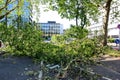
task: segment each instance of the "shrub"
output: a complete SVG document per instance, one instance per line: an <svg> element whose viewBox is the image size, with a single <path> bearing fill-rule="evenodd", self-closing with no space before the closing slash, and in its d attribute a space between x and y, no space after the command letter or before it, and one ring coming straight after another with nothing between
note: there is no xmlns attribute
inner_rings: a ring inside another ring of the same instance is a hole
<svg viewBox="0 0 120 80"><path fill-rule="evenodd" d="M114 43L115 41L115 39L113 38L108 38L108 42L110 43Z"/></svg>

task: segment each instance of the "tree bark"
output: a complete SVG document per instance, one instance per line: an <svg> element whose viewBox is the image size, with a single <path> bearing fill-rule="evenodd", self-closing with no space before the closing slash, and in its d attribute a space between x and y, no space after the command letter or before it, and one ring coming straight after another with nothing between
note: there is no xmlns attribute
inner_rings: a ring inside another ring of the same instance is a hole
<svg viewBox="0 0 120 80"><path fill-rule="evenodd" d="M76 16L76 26L78 26L78 22L79 10L79 5L77 0L76 7L77 5Z"/></svg>
<svg viewBox="0 0 120 80"><path fill-rule="evenodd" d="M12 1L10 0L6 0L7 5L6 3L5 6L0 8L0 12L8 6L8 4Z"/></svg>
<svg viewBox="0 0 120 80"><path fill-rule="evenodd" d="M0 14L0 19L3 19L4 18L13 11L17 8L18 4L16 6L10 10L7 10L5 14L1 15ZM10 2L12 3L11 0L6 0L7 5L6 3L4 7L0 8L0 12L2 12L4 8L5 10ZM13 2L14 2L14 1L13 0Z"/></svg>
<svg viewBox="0 0 120 80"><path fill-rule="evenodd" d="M5 7L6 13L8 11L8 7L6 6L9 4L9 0L7 0L5 4L6 8ZM7 28L7 26L8 16L6 14L5 18L5 22Z"/></svg>
<svg viewBox="0 0 120 80"><path fill-rule="evenodd" d="M7 15L9 14L17 8L17 6L12 9L8 11L3 15L0 16L0 19L2 19Z"/></svg>
<svg viewBox="0 0 120 80"><path fill-rule="evenodd" d="M104 38L103 42L103 46L106 46L107 45L107 41L108 31L108 26L109 16L111 4L112 0L107 0L105 8L105 14L103 20L103 34Z"/></svg>

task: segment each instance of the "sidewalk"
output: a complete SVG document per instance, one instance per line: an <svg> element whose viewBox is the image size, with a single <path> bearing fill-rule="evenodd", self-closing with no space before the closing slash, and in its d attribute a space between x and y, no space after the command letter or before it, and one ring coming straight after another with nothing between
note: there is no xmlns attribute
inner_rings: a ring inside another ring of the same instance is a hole
<svg viewBox="0 0 120 80"><path fill-rule="evenodd" d="M103 60L101 60L101 64L94 66L92 68L95 73L99 74L105 78L102 80L120 80L120 58L110 57L109 57Z"/></svg>

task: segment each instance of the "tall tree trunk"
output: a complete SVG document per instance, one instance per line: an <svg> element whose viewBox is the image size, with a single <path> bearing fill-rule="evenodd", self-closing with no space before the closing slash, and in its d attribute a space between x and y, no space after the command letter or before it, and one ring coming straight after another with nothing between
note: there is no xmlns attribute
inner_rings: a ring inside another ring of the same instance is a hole
<svg viewBox="0 0 120 80"><path fill-rule="evenodd" d="M8 9L7 7L8 3L8 0L7 0L5 4L6 8L5 9L7 14ZM5 24L7 28L7 23L8 19L6 14L5 19Z"/></svg>
<svg viewBox="0 0 120 80"><path fill-rule="evenodd" d="M105 15L103 19L103 32L104 30L103 34L104 34L103 46L106 46L107 45L107 41L108 31L108 26L109 16L111 4L112 0L107 0L105 8Z"/></svg>
<svg viewBox="0 0 120 80"><path fill-rule="evenodd" d="M9 10L7 10L7 6L12 3L9 3L12 2L13 3L14 2L16 1L6 0L5 3L5 5L4 6L0 8L0 12L4 12L2 11L6 10L6 13L1 15L0 16L0 20L4 18L9 14L16 9L18 4L16 6Z"/></svg>
<svg viewBox="0 0 120 80"><path fill-rule="evenodd" d="M78 16L76 16L76 26L78 26Z"/></svg>
<svg viewBox="0 0 120 80"><path fill-rule="evenodd" d="M20 27L21 18L20 9L20 0L17 0L18 2L17 13L18 11L17 18L17 28L19 31Z"/></svg>
<svg viewBox="0 0 120 80"><path fill-rule="evenodd" d="M75 19L76 17L76 26L78 26L78 21L79 11L78 0L77 1L76 5L77 7L76 14Z"/></svg>
<svg viewBox="0 0 120 80"><path fill-rule="evenodd" d="M7 26L8 22L7 24L8 19L6 14L5 21L6 28Z"/></svg>

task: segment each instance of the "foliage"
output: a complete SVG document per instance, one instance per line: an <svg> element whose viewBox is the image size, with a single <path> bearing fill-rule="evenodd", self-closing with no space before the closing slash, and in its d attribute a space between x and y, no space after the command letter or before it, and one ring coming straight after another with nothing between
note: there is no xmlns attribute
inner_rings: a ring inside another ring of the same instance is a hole
<svg viewBox="0 0 120 80"><path fill-rule="evenodd" d="M115 39L113 38L108 38L108 42L110 43L114 43L115 41Z"/></svg>
<svg viewBox="0 0 120 80"><path fill-rule="evenodd" d="M90 65L93 64L93 57L98 55L103 52L103 48L96 42L96 40L89 39L86 37L88 33L89 32L85 29L80 28L82 27L76 27L74 26L67 30L65 34L63 35L59 35L53 38L53 42L55 41L55 43L45 43L47 42L42 41L41 35L42 35L41 31L37 30L32 26L28 24L26 24L26 26L18 28L11 26L7 27L3 27L6 25L0 24L0 37L7 47L6 49L12 54L14 55L21 56L28 56L33 58L37 61L44 61L45 63L58 64L62 66L63 66L62 69L69 72L69 70L71 70L70 73L74 75L69 75L71 76L75 75L73 76L79 75L83 76L86 78L90 77L89 73L87 73L89 64ZM77 71L81 73L75 74L73 74L75 69L80 69ZM69 41L67 40L71 38L75 38L73 40ZM74 61L73 65L70 65L71 61ZM89 76L85 76L86 73ZM11 49L8 49L9 48ZM64 71L63 72L64 74Z"/></svg>
<svg viewBox="0 0 120 80"><path fill-rule="evenodd" d="M2 0L4 1L0 1L1 6L0 11L0 19L2 19L9 15L9 14L14 13L15 13L16 9L17 11L18 9L17 14L19 16L23 13L22 9L23 10L25 6L23 5L27 2L31 2L30 1L22 0ZM24 7L23 8L23 6L24 6ZM7 9L6 10L6 8L7 8Z"/></svg>
<svg viewBox="0 0 120 80"><path fill-rule="evenodd" d="M24 18L24 21L27 17L27 19L31 19L33 15L34 12L33 11L34 8L35 14L37 15L36 19L37 17L37 20L40 13L39 7L37 6L41 5L39 4L46 1L44 1L40 0L42 1L38 0L2 0L4 1L0 1L0 5L1 3L0 8L0 20L5 20L3 19L7 17L8 19L7 20L9 23L10 24L12 20L18 21L20 18L18 18L19 16L23 18ZM17 24L20 24L20 20L19 23Z"/></svg>
<svg viewBox="0 0 120 80"><path fill-rule="evenodd" d="M4 24L0 24L0 39L5 43L6 47L6 51L7 51L14 55L23 56L29 56L39 61L43 61L46 63L51 63L58 64L62 65L67 71L70 68L71 70L75 68L79 69L80 72L82 70L80 69L81 67L84 71L87 70L89 65L91 65L91 63L93 63L94 56L97 56L102 53L106 53L103 51L107 49L106 48L101 46L100 43L100 37L95 37L95 39L91 39L87 38L88 32L89 31L82 27L87 24L86 22L87 17L86 14L89 13L89 18L91 14L95 15L91 17L96 17L96 16L98 12L98 5L97 5L101 0L96 1L94 0L81 0L81 2L79 2L79 0L76 1L56 0L56 4L54 7L52 4L52 7L56 9L61 15L62 16L71 19L80 19L81 25L82 26L74 26L72 25L70 29L66 30L67 31L63 34L65 35L59 35L52 37L52 43L47 43L43 41L42 40L42 35L41 31L36 29L33 25L27 24L26 24L22 26L21 23L19 26L21 27L11 26L5 27L5 25ZM87 74L88 75L85 71L84 73L79 73L76 75L83 75ZM69 65L70 62L71 62L73 61L76 62L72 65ZM21 12L17 14L21 15L23 13ZM95 1L95 2L92 3L92 1ZM25 0L20 0L23 1Z"/></svg>
<svg viewBox="0 0 120 80"><path fill-rule="evenodd" d="M88 72L92 70L90 70L88 69L90 65L94 63L94 60L93 62L94 57L99 55L99 54L103 53L104 49L102 46L98 45L98 43L94 40L83 37L82 36L84 35L81 35L80 40L79 37L76 37L76 39L71 41L67 43L64 43L64 39L65 38L61 38L68 35L63 35L58 37L60 38L57 41L58 36L54 37L55 45L51 45L51 43L47 43L45 44L46 46L49 45L49 47L43 48L44 53L43 54L47 53L44 58L43 56L41 57L45 59L43 60L47 60L47 62L51 62L55 64L56 61L58 65L59 64L63 66L62 69L62 71L61 69L59 74L58 72L59 78L62 74L63 77L66 73L68 75L67 78L68 79L72 79L74 80L77 76L84 77L84 79L89 79L91 78L91 80L93 79L97 80L96 79L95 77L97 77L95 74L95 76L92 74ZM40 52L39 55L41 55ZM92 79L91 76L91 74L92 75ZM62 42L63 40L63 43L60 42ZM79 30L78 32L80 32ZM78 74L75 74L76 73Z"/></svg>
<svg viewBox="0 0 120 80"><path fill-rule="evenodd" d="M57 12L62 16L60 17L66 18L71 20L72 19L76 19L76 23L77 27L79 24L82 28L83 27L88 24L90 18L91 18L96 21L97 17L98 17L97 15L99 14L98 5L95 4L97 4L101 1L96 0L98 1L90 0L80 0L82 1L78 0L73 0L75 1L67 0L51 0L50 3L50 8L53 10L59 11Z"/></svg>
<svg viewBox="0 0 120 80"><path fill-rule="evenodd" d="M28 24L27 23L25 28L18 29L14 27L10 26L7 28L2 27L4 26L0 26L1 30L0 28L1 35L0 33L2 41L3 41L8 48L8 46L12 49L9 51L13 54L18 55L22 55L33 56L33 52L34 53L38 50L41 43L42 38L41 37L41 33L42 35L41 31L37 30L36 30Z"/></svg>
<svg viewBox="0 0 120 80"><path fill-rule="evenodd" d="M98 22L100 17L103 16L103 30L104 34L102 35L104 35L103 44L105 46L107 45L107 41L108 29L107 31L109 20L109 15L111 18L111 22L113 22L117 20L119 21L119 16L120 16L119 14L120 12L117 6L120 4L120 2L116 0L73 0L75 1L67 0L51 0L50 2L50 6L52 9L53 10L59 11L57 12L64 18L71 19L75 20L73 19L76 19L76 24L78 27L78 23L81 23L79 24L82 28L83 27L86 25L88 26L89 23L90 25L90 21L93 20Z"/></svg>
<svg viewBox="0 0 120 80"><path fill-rule="evenodd" d="M3 27L5 25L1 25L0 27L1 37L2 41L5 43L7 50L8 51L14 55L18 55L29 56L41 61L41 60L47 63L61 64L67 65L67 63L73 59L77 59L81 58L82 60L86 60L88 57L88 59L95 55L98 51L95 49L96 47L95 43L91 39L83 38L87 35L81 31L85 31L84 30L84 29L79 29L80 31L72 31L75 32L81 32L81 36L80 34L76 34L78 35L77 37L71 36L70 36L65 39L64 37L69 35L68 34L61 36L57 36L60 37L55 39L57 39L55 43L54 44L50 43L46 43L42 41L41 34L41 32L40 31L35 29L29 25L25 25L27 26L24 28L18 29L12 26L7 28L7 29ZM71 41L67 43L66 44L68 38L73 38L73 37L77 39ZM73 27L70 31L73 29L73 30L77 30L75 28L81 28L79 27ZM87 32L85 29L86 32L87 34ZM84 36L82 35L85 34ZM11 49L8 49L9 48Z"/></svg>
<svg viewBox="0 0 120 80"><path fill-rule="evenodd" d="M34 53L34 58L37 60L41 61L41 60L45 62L46 63L50 63L59 64L61 61L61 56L64 55L64 52L61 52L62 50L63 49L55 45L48 43L42 43L41 45L41 49L38 49L40 50L36 53Z"/></svg>
<svg viewBox="0 0 120 80"><path fill-rule="evenodd" d="M61 46L65 44L66 43L66 39L68 39L63 35L53 35L51 38L51 42L56 45Z"/></svg>
<svg viewBox="0 0 120 80"><path fill-rule="evenodd" d="M73 25L72 25L70 29L66 30L65 35L69 38L81 39L87 36L88 34L88 30L87 29L83 29L82 27L77 26L77 27Z"/></svg>
<svg viewBox="0 0 120 80"><path fill-rule="evenodd" d="M102 46L98 45L99 43L99 41L97 40L88 39L86 36L87 36L88 32L86 29L82 29L81 27L76 27L74 26L72 27L65 32L64 35L58 36L54 36L54 40L51 42L55 42L53 43L63 48L64 52L64 53L68 55L69 53L69 61L75 58L86 59L84 58L89 59L91 57L95 56L93 55L97 55L101 53L102 53L102 48L103 50Z"/></svg>
<svg viewBox="0 0 120 80"><path fill-rule="evenodd" d="M16 9L18 4L17 4L13 6L8 10L7 11L5 10L10 4L14 4L16 2L12 0L2 0L4 1L0 1L0 5L1 3L0 8L1 6L0 11L0 19L2 19L7 15L9 14Z"/></svg>
<svg viewBox="0 0 120 80"><path fill-rule="evenodd" d="M120 57L120 53L119 48L113 48L110 46L106 46L104 49L104 54L107 55L115 57Z"/></svg>

